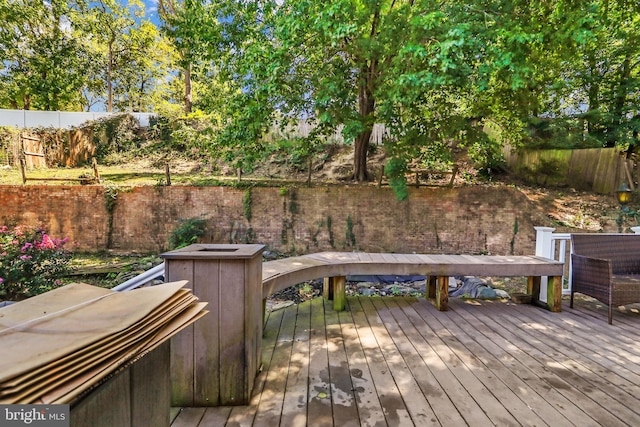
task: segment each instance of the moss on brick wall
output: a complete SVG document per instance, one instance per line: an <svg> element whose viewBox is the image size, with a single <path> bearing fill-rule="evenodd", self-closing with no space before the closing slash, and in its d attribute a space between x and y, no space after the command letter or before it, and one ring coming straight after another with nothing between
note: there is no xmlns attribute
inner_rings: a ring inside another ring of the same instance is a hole
<svg viewBox="0 0 640 427"><path fill-rule="evenodd" d="M108 249L125 252L159 253L167 249L168 236L181 219L204 218L208 221L204 241L212 243L263 243L273 250L301 253L334 250L411 253L532 254L535 248L533 226L549 224L547 218L516 189L494 187L428 188L409 189L409 198L399 202L390 189L359 186L308 188L295 188L295 199L276 188L252 188L251 193L251 213L249 222L246 215L246 192L242 190L225 187L141 187L119 194L112 212L112 224L104 202L104 188L100 186L0 186L0 222L8 222L47 226L55 237L69 237L74 244L75 250L96 252ZM291 204L295 202L295 210L282 208Z"/></svg>

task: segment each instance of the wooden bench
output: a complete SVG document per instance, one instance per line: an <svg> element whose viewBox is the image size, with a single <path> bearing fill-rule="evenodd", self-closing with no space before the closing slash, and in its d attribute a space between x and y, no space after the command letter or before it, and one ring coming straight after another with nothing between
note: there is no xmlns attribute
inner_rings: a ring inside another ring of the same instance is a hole
<svg viewBox="0 0 640 427"><path fill-rule="evenodd" d="M640 235L628 234L574 234L571 236L573 252L571 256L572 266L571 278L572 282L570 304L573 308L575 292L593 297L608 306L608 323L612 324L613 307L617 307L625 304L640 302Z"/></svg>
<svg viewBox="0 0 640 427"><path fill-rule="evenodd" d="M503 277L524 276L529 278L528 293L533 295L534 302L539 303L540 277L548 277L546 300L543 304L550 310L556 312L561 311L562 278L564 263L536 256L511 256L416 254L368 253L361 252L322 252L265 262L262 269L263 299L274 293L293 285L318 278L325 278L324 296L334 301L334 309L338 311L343 310L345 305L345 275L419 275L427 277L427 297L431 299L438 310L448 310L448 277L453 276L492 276Z"/></svg>

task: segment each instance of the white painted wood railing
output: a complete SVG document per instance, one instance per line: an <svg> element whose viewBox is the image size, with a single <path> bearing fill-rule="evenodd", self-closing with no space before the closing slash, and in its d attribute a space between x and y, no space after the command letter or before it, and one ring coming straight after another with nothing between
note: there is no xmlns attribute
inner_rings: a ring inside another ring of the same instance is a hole
<svg viewBox="0 0 640 427"><path fill-rule="evenodd" d="M533 228L536 230L536 238L535 255L559 261L566 263L567 255L570 261L570 243L569 244L569 254L567 254L567 242L570 242L571 234L569 233L554 233L555 228L538 226ZM566 294L570 293L570 265L567 273L565 268L566 275L562 279L562 293ZM543 276L540 286L540 299L546 302L547 288L547 278Z"/></svg>

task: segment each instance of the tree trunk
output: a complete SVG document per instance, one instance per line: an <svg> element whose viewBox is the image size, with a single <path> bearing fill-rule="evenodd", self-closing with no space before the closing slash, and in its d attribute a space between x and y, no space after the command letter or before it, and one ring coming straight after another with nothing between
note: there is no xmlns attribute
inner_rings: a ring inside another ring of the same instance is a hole
<svg viewBox="0 0 640 427"><path fill-rule="evenodd" d="M184 106L184 110L186 115L190 114L192 110L192 95L191 72L191 64L190 62L186 65L185 70L185 85Z"/></svg>
<svg viewBox="0 0 640 427"><path fill-rule="evenodd" d="M113 87L112 76L114 59L114 55L113 48L114 39L113 36L109 43L108 61L107 68L106 82L107 86L107 112L113 112Z"/></svg>
<svg viewBox="0 0 640 427"><path fill-rule="evenodd" d="M588 104L587 125L587 132L591 137L602 138L602 127L600 122L599 124L599 118L596 117L593 112L599 113L600 105L600 79L596 79L594 75L597 71L596 59L591 55L589 58L589 74L590 76L588 88Z"/></svg>
<svg viewBox="0 0 640 427"><path fill-rule="evenodd" d="M364 182L368 181L367 164L367 156L369 145L369 140L373 130L367 130L362 132L356 137L354 145L354 179L359 182Z"/></svg>
<svg viewBox="0 0 640 427"><path fill-rule="evenodd" d="M620 78L615 93L613 108L613 116L607 132L607 147L615 147L618 137L618 132L624 121L624 109L627 98L629 80L631 76L631 57L627 54L621 66L620 73Z"/></svg>
<svg viewBox="0 0 640 427"><path fill-rule="evenodd" d="M360 71L360 78L358 98L359 108L359 114L365 127L363 131L356 136L354 144L354 179L358 182L364 182L368 180L367 163L367 157L369 146L371 136L373 132L375 105L375 97L373 91L373 81L375 77L376 62L372 61L371 65L363 66Z"/></svg>

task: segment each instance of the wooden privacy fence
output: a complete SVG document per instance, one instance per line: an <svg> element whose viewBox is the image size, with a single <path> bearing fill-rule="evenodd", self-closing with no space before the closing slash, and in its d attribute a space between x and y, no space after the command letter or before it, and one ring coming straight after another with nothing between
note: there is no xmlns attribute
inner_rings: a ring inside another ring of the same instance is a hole
<svg viewBox="0 0 640 427"><path fill-rule="evenodd" d="M27 168L31 169L36 168L46 168L47 164L44 146L40 137L29 134L25 132L21 132L20 139L18 161L21 172L22 180L24 185L28 181L78 181L82 184L88 184L100 182L100 177L97 166L97 162L95 158L92 159L93 172L93 176L81 176L77 178L61 178L55 177L39 178L27 177Z"/></svg>
<svg viewBox="0 0 640 427"><path fill-rule="evenodd" d="M94 142L91 129L74 129L72 130L62 130L40 134L24 131L15 134L11 139L0 142L0 161L8 165L20 166L20 159L24 159L26 168L42 168L52 165L72 167L88 163L96 155L97 149Z"/></svg>
<svg viewBox="0 0 640 427"><path fill-rule="evenodd" d="M47 167L43 144L39 137L23 132L20 135L20 152L21 166L30 168L41 167Z"/></svg>
<svg viewBox="0 0 640 427"><path fill-rule="evenodd" d="M515 151L506 146L503 152L508 166L515 174L528 181L543 185L564 185L581 190L593 191L602 194L613 194L622 182L627 182L633 191L638 180L638 168L634 155L629 160L618 148L602 148L559 150L521 150Z"/></svg>

